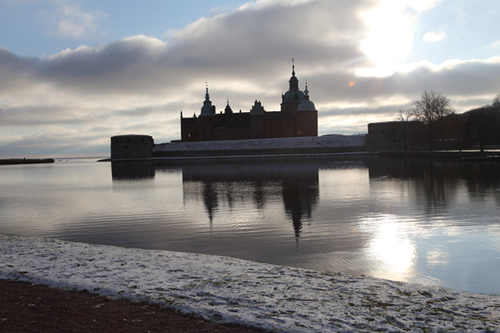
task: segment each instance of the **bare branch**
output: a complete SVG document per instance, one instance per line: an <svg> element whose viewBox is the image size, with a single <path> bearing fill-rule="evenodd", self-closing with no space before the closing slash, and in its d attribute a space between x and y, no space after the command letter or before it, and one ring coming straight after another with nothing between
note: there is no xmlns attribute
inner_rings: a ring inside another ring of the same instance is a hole
<svg viewBox="0 0 500 333"><path fill-rule="evenodd" d="M414 116L412 108L407 110L399 110L397 115L395 118L396 121L401 121L406 122L410 121L413 117Z"/></svg>
<svg viewBox="0 0 500 333"><path fill-rule="evenodd" d="M414 103L413 112L416 119L421 121L425 124L429 124L436 121L440 120L449 115L454 113L453 107L451 107L449 99L441 93L437 93L433 91L424 91L421 96L420 100L415 100Z"/></svg>
<svg viewBox="0 0 500 333"><path fill-rule="evenodd" d="M498 109L499 107L500 109L500 93L498 94L497 94L493 100L492 105L493 107Z"/></svg>
<svg viewBox="0 0 500 333"><path fill-rule="evenodd" d="M450 103L449 99L441 93L439 93L432 91L424 91L422 94L420 99L414 101L412 110L413 112L414 118L422 122L425 126L425 130L430 149L432 150L434 140L439 136L443 142L444 138L444 134L445 130L443 120L448 116L454 114L454 110Z"/></svg>

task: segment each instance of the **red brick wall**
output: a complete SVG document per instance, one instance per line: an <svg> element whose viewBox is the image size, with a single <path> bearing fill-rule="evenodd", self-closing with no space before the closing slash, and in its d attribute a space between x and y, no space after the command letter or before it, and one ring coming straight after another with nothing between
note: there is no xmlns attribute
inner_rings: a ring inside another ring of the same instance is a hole
<svg viewBox="0 0 500 333"><path fill-rule="evenodd" d="M317 111L300 111L296 112L297 126L296 136L300 137L303 136L317 136L318 134L317 130L318 126L318 122Z"/></svg>
<svg viewBox="0 0 500 333"><path fill-rule="evenodd" d="M296 128L295 119L291 118L292 119L288 119L266 120L266 138L277 138L290 137L294 137L296 132Z"/></svg>
<svg viewBox="0 0 500 333"><path fill-rule="evenodd" d="M210 141L214 140L213 127L217 120L217 116L199 116L198 119L198 126L199 132L198 137L199 135L199 141Z"/></svg>

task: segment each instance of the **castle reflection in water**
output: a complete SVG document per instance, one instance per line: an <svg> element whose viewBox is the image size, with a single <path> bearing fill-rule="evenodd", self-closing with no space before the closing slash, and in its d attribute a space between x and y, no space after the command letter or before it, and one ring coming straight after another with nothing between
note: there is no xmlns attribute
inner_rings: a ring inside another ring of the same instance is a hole
<svg viewBox="0 0 500 333"><path fill-rule="evenodd" d="M236 200L251 200L256 209L262 210L269 201L275 202L282 200L286 214L292 222L296 238L300 236L303 220L310 219L319 199L319 186L318 163L312 162L291 163L283 160L277 160L273 163L264 163L257 161L249 161L245 163L221 163L213 162L205 165L193 164L183 166L183 187L185 200L203 200L208 217L211 223L218 206L222 203L231 208Z"/></svg>
<svg viewBox="0 0 500 333"><path fill-rule="evenodd" d="M292 223L295 235L299 237L304 221L310 219L319 199L319 161L300 159L288 158L286 159L262 159L238 161L220 160L207 160L175 165L158 162L144 161L112 162L112 175L114 181L134 179L146 179L154 178L156 172L177 170L182 169L183 194L185 201L202 201L210 224L213 220L219 206L226 205L231 209L236 201L252 202L256 210L263 210L268 202L282 202L286 214Z"/></svg>
<svg viewBox="0 0 500 333"><path fill-rule="evenodd" d="M316 159L306 158L273 158L221 160L213 159L173 162L150 161L112 162L113 181L154 179L156 172L182 172L182 182L183 198L185 202L191 201L202 202L210 227L219 210L243 209L249 204L254 206L249 209L263 212L266 205L283 205L284 211L294 230L295 237L299 239L304 223L311 223L314 211L319 205L320 199L319 170L324 169L330 170L352 168L365 169L374 195L380 187L391 185L390 190L399 192L417 207L431 215L440 210L447 210L449 203L464 195L464 190L475 200L483 201L500 187L500 174L496 163L462 163L453 160L381 158L374 156L352 156L347 159L345 157ZM340 190L328 187L325 192L330 192ZM496 203L500 206L500 200L495 196Z"/></svg>

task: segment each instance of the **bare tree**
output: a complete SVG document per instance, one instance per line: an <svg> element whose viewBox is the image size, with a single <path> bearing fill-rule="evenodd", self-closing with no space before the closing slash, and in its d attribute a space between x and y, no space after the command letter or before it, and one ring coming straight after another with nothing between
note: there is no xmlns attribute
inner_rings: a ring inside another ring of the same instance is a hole
<svg viewBox="0 0 500 333"><path fill-rule="evenodd" d="M461 151L465 145L471 143L471 134L467 127L468 115L464 114L453 114L445 117L446 126L445 124L446 137L451 139L455 141L458 146L458 149Z"/></svg>
<svg viewBox="0 0 500 333"><path fill-rule="evenodd" d="M406 110L399 110L396 118L394 119L397 121L401 121L403 125L403 134L404 150L407 151L407 140L408 142L406 123L410 121L414 116L413 111L412 109L408 109Z"/></svg>
<svg viewBox="0 0 500 333"><path fill-rule="evenodd" d="M498 94L497 94L493 100L493 101L491 106L496 109L500 109L500 93Z"/></svg>
<svg viewBox="0 0 500 333"><path fill-rule="evenodd" d="M489 144L496 143L496 138L500 129L500 116L497 109L495 107L487 105L482 107L471 110L466 113L468 115L467 122L467 128L468 134L472 136L479 144L481 151L484 151L484 145Z"/></svg>
<svg viewBox="0 0 500 333"><path fill-rule="evenodd" d="M427 138L429 142L429 147L432 151L433 143L439 134L442 140L444 131L442 119L449 115L454 114L454 109L451 105L449 99L440 92L428 91L424 91L422 94L420 99L414 101L413 104L412 113L414 118L420 121L425 125Z"/></svg>
<svg viewBox="0 0 500 333"><path fill-rule="evenodd" d="M399 110L397 115L395 119L397 121L401 121L406 122L410 121L413 117L414 116L413 111L412 109L409 109L405 110Z"/></svg>

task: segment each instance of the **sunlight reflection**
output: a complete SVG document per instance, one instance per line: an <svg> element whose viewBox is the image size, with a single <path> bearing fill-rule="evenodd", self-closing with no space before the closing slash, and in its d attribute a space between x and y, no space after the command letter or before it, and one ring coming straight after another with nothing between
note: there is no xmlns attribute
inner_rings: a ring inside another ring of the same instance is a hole
<svg viewBox="0 0 500 333"><path fill-rule="evenodd" d="M434 251L428 251L426 257L428 266L431 268L433 267L447 264L448 260L448 253L444 251L439 249L435 249Z"/></svg>
<svg viewBox="0 0 500 333"><path fill-rule="evenodd" d="M368 246L367 252L372 256L375 261L383 262L383 277L392 279L401 278L401 275L409 276L416 260L416 248L414 243L410 237L409 231L405 226L404 222L400 221L396 215L381 215L380 216L372 217L364 219L363 223L373 230L375 236Z"/></svg>

